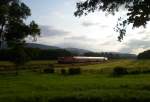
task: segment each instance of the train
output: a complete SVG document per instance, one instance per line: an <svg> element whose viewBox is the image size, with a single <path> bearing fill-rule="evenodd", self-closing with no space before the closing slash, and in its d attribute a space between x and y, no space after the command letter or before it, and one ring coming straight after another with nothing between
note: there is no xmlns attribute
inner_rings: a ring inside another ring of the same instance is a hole
<svg viewBox="0 0 150 102"><path fill-rule="evenodd" d="M108 60L108 58L106 57L92 57L78 56L73 56L71 57L59 57L58 59L58 63L67 63L65 64L70 63L83 63L96 62L103 62Z"/></svg>

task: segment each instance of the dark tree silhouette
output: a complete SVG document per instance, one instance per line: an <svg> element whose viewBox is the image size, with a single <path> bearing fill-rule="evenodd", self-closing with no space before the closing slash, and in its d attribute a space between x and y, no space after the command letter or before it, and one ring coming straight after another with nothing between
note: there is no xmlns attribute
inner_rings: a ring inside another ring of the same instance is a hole
<svg viewBox="0 0 150 102"><path fill-rule="evenodd" d="M96 10L100 10L113 15L120 10L121 10L120 7L122 7L128 11L127 13L127 17L125 20L124 17L120 17L118 20L118 22L115 28L116 31L120 33L119 37L118 38L119 41L123 40L124 35L125 37L126 31L126 27L130 24L132 24L134 29L134 27L139 27L141 26L146 27L147 22L150 20L150 0L85 0L87 1L82 1L77 3L76 5L77 9L75 13L74 12L75 16L79 16L86 15L91 12L95 12Z"/></svg>
<svg viewBox="0 0 150 102"><path fill-rule="evenodd" d="M40 30L37 24L33 21L28 25L25 21L28 17L29 16L31 16L30 8L20 0L0 0L0 43L1 49L4 42L6 44L12 49L13 55L12 61L18 66L24 64L26 62L27 62L28 57L25 52L24 49L25 38L29 36L31 36L35 39L37 35L40 35Z"/></svg>
<svg viewBox="0 0 150 102"><path fill-rule="evenodd" d="M31 15L30 8L22 2L20 1L22 0L0 0L0 42L1 48L3 44L2 43L4 42L8 44L9 45L17 44L20 43L24 43L25 41L24 39L28 36L37 37L35 36L40 34L40 30L37 24L33 21L28 25L25 22L26 18Z"/></svg>
<svg viewBox="0 0 150 102"><path fill-rule="evenodd" d="M138 55L138 59L150 59L150 50L146 50L148 51L145 51L141 53Z"/></svg>

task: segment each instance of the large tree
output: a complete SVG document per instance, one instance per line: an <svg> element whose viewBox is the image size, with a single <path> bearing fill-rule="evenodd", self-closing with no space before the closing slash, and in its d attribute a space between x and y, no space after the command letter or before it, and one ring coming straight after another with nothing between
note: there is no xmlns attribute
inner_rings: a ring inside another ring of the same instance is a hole
<svg viewBox="0 0 150 102"><path fill-rule="evenodd" d="M7 43L7 45L11 45L23 43L25 42L25 38L29 36L35 37L40 34L40 30L37 24L33 21L32 20L30 24L25 23L28 16L31 16L31 12L29 7L24 3L20 0L0 0L0 43L1 47L3 42Z"/></svg>
<svg viewBox="0 0 150 102"><path fill-rule="evenodd" d="M4 43L8 45L9 49L10 47L12 51L12 57L13 57L11 61L13 61L16 65L16 72L18 72L18 66L19 66L27 62L29 56L26 54L24 49L25 39L26 37L31 36L35 39L37 35L40 35L40 30L37 24L33 21L30 22L32 23L27 24L26 20L30 15L31 17L31 12L29 7L24 3L20 0L0 0L0 45L2 49Z"/></svg>
<svg viewBox="0 0 150 102"><path fill-rule="evenodd" d="M79 16L86 15L91 12L95 12L96 10L100 10L113 15L120 10L123 10L120 8L123 8L127 10L127 18L124 18L122 15L118 20L118 22L115 28L116 28L116 31L120 33L119 37L118 38L120 42L126 34L126 27L130 24L132 24L134 29L134 27L139 27L141 26L146 27L147 22L150 20L150 0L86 0L84 1L78 2L76 6L77 6L77 9L75 13L74 12L75 16Z"/></svg>

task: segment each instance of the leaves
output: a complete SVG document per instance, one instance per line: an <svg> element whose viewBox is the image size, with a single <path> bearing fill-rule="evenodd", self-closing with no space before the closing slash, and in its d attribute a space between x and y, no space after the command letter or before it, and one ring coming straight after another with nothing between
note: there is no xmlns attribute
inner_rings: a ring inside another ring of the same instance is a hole
<svg viewBox="0 0 150 102"><path fill-rule="evenodd" d="M33 21L32 21L29 26L30 30L30 35L31 35L34 37L34 41L36 41L36 36L38 35L39 37L40 33L40 29L39 29L37 24Z"/></svg>
<svg viewBox="0 0 150 102"><path fill-rule="evenodd" d="M11 61L15 63L17 66L22 65L23 65L30 60L30 58L25 51L24 46L22 44L18 44L14 46L12 50L12 55L13 59Z"/></svg>
<svg viewBox="0 0 150 102"><path fill-rule="evenodd" d="M24 49L25 38L29 36L33 36L31 37L36 38L37 35L40 35L40 30L37 24L33 21L28 25L27 25L25 21L31 14L30 8L22 2L20 1L22 0L0 0L0 45L2 45L4 41L5 42L6 42L9 47L12 48L13 54L13 59L12 61L17 65L21 65L28 61L29 57L25 52Z"/></svg>
<svg viewBox="0 0 150 102"><path fill-rule="evenodd" d="M77 9L74 14L75 16L79 16L79 17L85 14L86 15L91 12L95 12L96 10L100 10L106 12L106 14L111 14L116 15L114 14L120 10L121 10L120 7L124 7L123 8L128 10L127 16L129 16L118 25L118 22L115 29L118 29L114 31L116 31L120 33L118 40L121 41L125 35L126 33L126 29L129 24L132 24L134 29L134 27L139 27L141 26L146 27L147 22L150 20L150 0L85 0L87 1L79 2L76 5ZM123 18L123 15L120 17Z"/></svg>
<svg viewBox="0 0 150 102"><path fill-rule="evenodd" d="M30 8L22 2L20 1L22 0L2 0L4 1L0 1L0 38L3 39L3 42L11 43L13 43L8 45L14 45L14 43L20 43L25 41L24 39L29 36L33 36L34 38L38 35L40 35L40 30L37 24L33 21L28 25L27 25L25 21L31 14Z"/></svg>

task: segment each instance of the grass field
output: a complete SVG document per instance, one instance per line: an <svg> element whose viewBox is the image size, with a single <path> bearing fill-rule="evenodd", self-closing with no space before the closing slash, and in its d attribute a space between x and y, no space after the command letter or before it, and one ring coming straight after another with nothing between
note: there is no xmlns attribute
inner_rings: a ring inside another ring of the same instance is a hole
<svg viewBox="0 0 150 102"><path fill-rule="evenodd" d="M117 67L118 66L125 67L130 69L139 70L148 70L150 67L150 61L142 60L144 61L128 60L116 60L112 61L100 64L91 64L87 65L81 63L80 68L84 72L78 75L62 75L58 73L49 74L33 72L30 70L23 70L18 73L20 74L16 76L14 75L0 75L0 102L149 102L150 100L150 73L145 74L141 73L142 74L136 74L132 75L132 74L120 76L115 77L110 74L113 68ZM79 65L59 65L54 61L44 61L34 62L35 61L28 63L30 66L34 64L38 64L40 68L42 65L46 66L50 64L53 63L55 67L59 69L60 67L65 68L75 67L79 67ZM10 62L6 62L4 63L9 63L11 67L12 66ZM0 64L5 64L3 63L1 61Z"/></svg>

